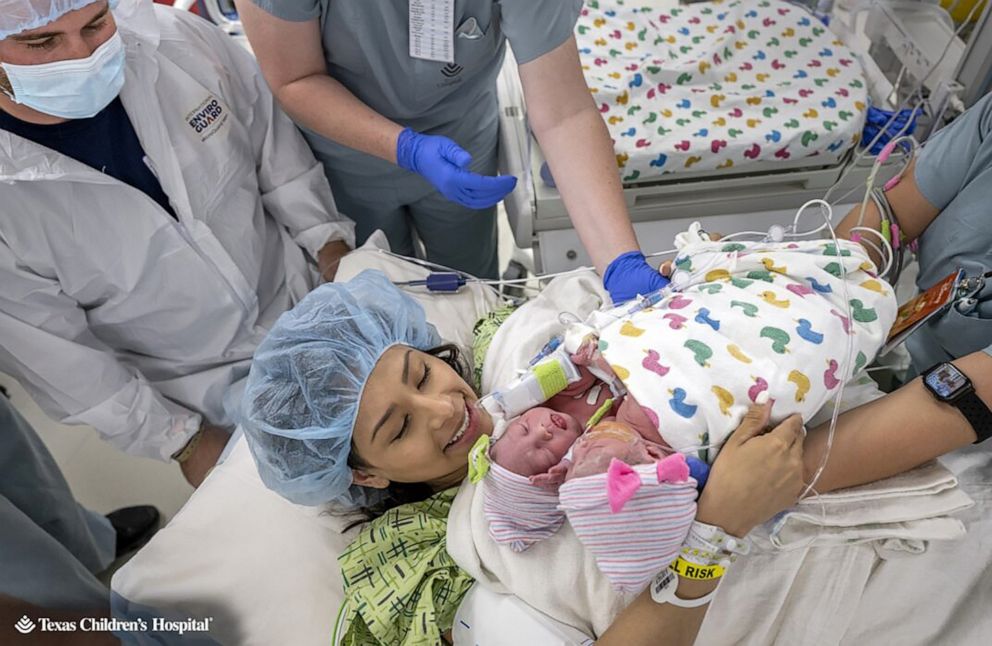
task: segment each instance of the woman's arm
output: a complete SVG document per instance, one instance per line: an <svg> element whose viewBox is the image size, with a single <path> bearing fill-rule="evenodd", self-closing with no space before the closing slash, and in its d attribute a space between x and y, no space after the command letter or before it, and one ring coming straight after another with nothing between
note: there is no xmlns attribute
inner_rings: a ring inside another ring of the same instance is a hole
<svg viewBox="0 0 992 646"><path fill-rule="evenodd" d="M977 435L961 412L954 406L937 401L924 387L921 379L917 378L894 392L839 416L833 444L828 456L827 464L814 489L821 493L867 483L907 471L929 460L974 442ZM992 405L992 357L984 352L977 352L952 362L972 380L978 396L988 405ZM829 431L829 422L810 431L805 441L804 458L807 483L822 463Z"/></svg>
<svg viewBox="0 0 992 646"><path fill-rule="evenodd" d="M239 15L265 78L279 102L294 120L329 139L349 147L395 163L398 137L403 128L365 105L340 83L328 75L321 39L319 19L297 22L280 19L268 13L249 0L235 0Z"/></svg>
<svg viewBox="0 0 992 646"><path fill-rule="evenodd" d="M916 160L913 160L905 172L901 181L885 194L904 235L911 241L921 235L939 213L938 209L928 202L920 190L915 177ZM837 237L850 239L851 228L857 226L861 212L860 204L850 211L836 228ZM880 230L881 216L873 200L869 200L865 209L863 219L860 226ZM881 266L881 259L868 247L868 253L877 266ZM868 235L867 240L878 243Z"/></svg>
<svg viewBox="0 0 992 646"><path fill-rule="evenodd" d="M721 527L730 534L743 537L755 526L794 503L802 488L802 423L797 416L790 417L771 432L764 433L770 412L770 406L753 406L738 429L727 441L714 465L697 509L697 520ZM670 646L693 644L708 607L685 608L667 603L658 604L651 597L650 590L645 590L620 614L608 630L596 643L600 646L628 646L664 644ZM683 599L699 598L711 592L718 585L718 580L697 581L680 578L676 594Z"/></svg>
<svg viewBox="0 0 992 646"><path fill-rule="evenodd" d="M992 96L986 96L927 141L925 146L904 174L900 182L886 194L899 225L910 240L918 238L949 203L971 182L976 181L988 168L992 143ZM859 205L843 220L837 232L847 237L850 227L856 224L861 210ZM870 200L864 218L864 226L879 228L879 215Z"/></svg>
<svg viewBox="0 0 992 646"><path fill-rule="evenodd" d="M594 103L582 73L574 36L547 54L520 66L519 71L528 108L528 120L547 160L568 212L582 242L600 275L617 256L639 248L625 205L612 142L606 127Z"/></svg>

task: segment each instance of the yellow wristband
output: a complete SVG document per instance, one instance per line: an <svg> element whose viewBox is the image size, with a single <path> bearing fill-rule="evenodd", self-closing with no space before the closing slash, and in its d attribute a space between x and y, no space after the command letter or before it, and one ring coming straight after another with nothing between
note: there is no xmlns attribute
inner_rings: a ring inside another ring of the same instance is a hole
<svg viewBox="0 0 992 646"><path fill-rule="evenodd" d="M685 560L680 556L670 565L670 569L681 577L693 580L706 581L720 578L725 574L726 568L720 565L713 565L703 566L694 564Z"/></svg>
<svg viewBox="0 0 992 646"><path fill-rule="evenodd" d="M173 460L180 464L185 463L193 454L202 437L203 432L201 427L190 439L184 447L171 456Z"/></svg>

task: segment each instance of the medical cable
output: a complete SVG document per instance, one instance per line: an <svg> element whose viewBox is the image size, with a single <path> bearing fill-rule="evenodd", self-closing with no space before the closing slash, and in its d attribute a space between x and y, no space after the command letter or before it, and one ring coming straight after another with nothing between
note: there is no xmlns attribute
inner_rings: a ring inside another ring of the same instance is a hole
<svg viewBox="0 0 992 646"><path fill-rule="evenodd" d="M927 114L926 103L922 96L926 81L935 72L962 31L967 26L977 10L985 4L976 2L966 17L952 34L938 58L924 75L911 92L907 94L907 101L896 108L889 120L879 131L869 144L863 147L860 153L856 154L837 180L826 192L823 199L828 201L831 194L843 181L851 171L870 151L883 135L887 133L890 126L896 122L901 111L909 107L908 105L913 97L921 97L913 109L914 115L917 109ZM902 136L913 121L908 119L906 123L897 136ZM833 202L835 204L857 189L855 187ZM901 77L896 80L901 82ZM899 86L893 86L895 90Z"/></svg>

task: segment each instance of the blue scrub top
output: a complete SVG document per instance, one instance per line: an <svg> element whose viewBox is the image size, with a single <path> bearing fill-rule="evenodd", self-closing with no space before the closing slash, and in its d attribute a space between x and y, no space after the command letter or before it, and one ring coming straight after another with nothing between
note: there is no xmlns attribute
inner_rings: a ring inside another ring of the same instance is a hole
<svg viewBox="0 0 992 646"><path fill-rule="evenodd" d="M454 64L411 58L409 51L409 0L252 0L257 6L276 17L294 22L319 18L328 73L372 109L387 118L420 132L446 135L474 155L493 150L498 136L497 78L508 41L519 64L525 64L556 48L571 37L583 0L455 0L453 29L475 37L454 37ZM423 193L431 190L419 177L383 160L346 148L304 128L304 135L328 172L360 186L387 186L401 193L408 191ZM479 29L470 29L473 20Z"/></svg>
<svg viewBox="0 0 992 646"><path fill-rule="evenodd" d="M924 197L941 212L920 238L918 287L925 291L960 266L971 276L992 270L992 93L929 140L918 157L915 168L915 179ZM953 307L946 313L933 319L909 338L907 344L918 372L934 364L988 348L992 351L992 278L979 297L979 305L970 314L963 314Z"/></svg>

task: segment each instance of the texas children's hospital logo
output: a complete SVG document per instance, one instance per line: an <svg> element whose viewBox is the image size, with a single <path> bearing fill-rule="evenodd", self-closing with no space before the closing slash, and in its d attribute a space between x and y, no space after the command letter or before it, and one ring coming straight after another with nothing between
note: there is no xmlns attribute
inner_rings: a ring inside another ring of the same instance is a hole
<svg viewBox="0 0 992 646"><path fill-rule="evenodd" d="M46 633L89 632L140 633L154 632L181 635L188 633L209 632L213 617L202 618L167 619L162 617L140 618L131 620L103 617L85 617L79 620L65 621L41 617L31 618L24 615L14 625L15 630L25 636L36 631Z"/></svg>

